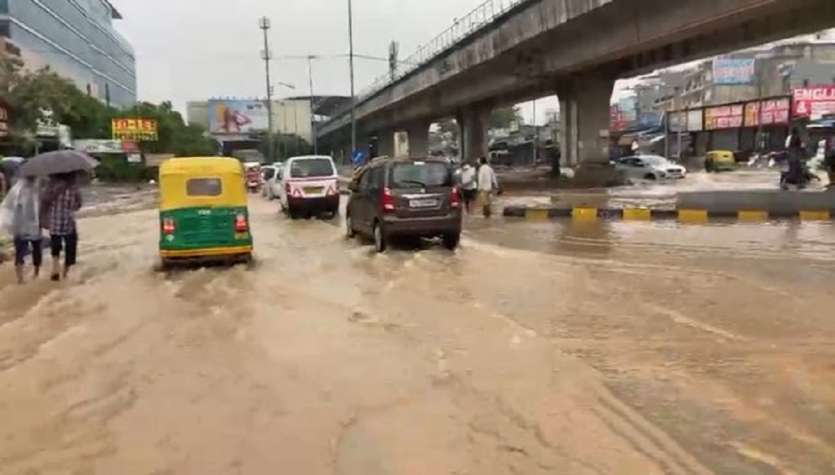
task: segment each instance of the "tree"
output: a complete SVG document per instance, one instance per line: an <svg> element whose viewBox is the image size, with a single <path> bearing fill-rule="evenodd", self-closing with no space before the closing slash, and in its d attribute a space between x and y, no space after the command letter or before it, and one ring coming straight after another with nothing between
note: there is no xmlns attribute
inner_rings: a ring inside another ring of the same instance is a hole
<svg viewBox="0 0 835 475"><path fill-rule="evenodd" d="M518 107L505 107L493 110L490 116L488 126L492 129L506 129L511 128L512 123L523 124L523 119Z"/></svg>
<svg viewBox="0 0 835 475"><path fill-rule="evenodd" d="M294 134L279 134L272 134L273 145L276 161L283 161L290 157L311 154L312 150L311 144L301 137ZM268 157L268 149L269 144L266 137L258 148L265 157Z"/></svg>

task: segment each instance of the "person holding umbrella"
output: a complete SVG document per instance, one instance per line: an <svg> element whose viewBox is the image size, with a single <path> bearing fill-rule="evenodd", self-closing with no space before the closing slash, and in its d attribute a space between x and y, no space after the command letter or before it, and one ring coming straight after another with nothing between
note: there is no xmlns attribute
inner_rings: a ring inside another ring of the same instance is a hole
<svg viewBox="0 0 835 475"><path fill-rule="evenodd" d="M69 271L77 262L78 235L75 214L81 207L82 202L77 180L79 173L88 172L97 166L98 162L84 154L71 150L63 150L39 155L26 162L20 171L24 177L39 176L49 176L50 180L42 196L40 214L43 224L49 230L51 238L51 253L53 260L52 280L57 281L67 277ZM64 253L64 263L61 269L60 258Z"/></svg>

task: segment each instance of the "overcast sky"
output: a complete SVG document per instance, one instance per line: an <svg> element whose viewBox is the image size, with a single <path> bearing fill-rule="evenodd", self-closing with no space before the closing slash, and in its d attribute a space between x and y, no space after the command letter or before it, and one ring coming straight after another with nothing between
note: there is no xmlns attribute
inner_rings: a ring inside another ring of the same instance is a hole
<svg viewBox="0 0 835 475"><path fill-rule="evenodd" d="M125 17L115 25L132 43L136 51L140 99L156 102L171 99L179 109L187 101L219 96L255 97L265 95L264 67L258 56L263 48L261 32L258 28L258 17L271 17L273 28L269 36L277 61L273 64L274 80L296 85L296 92L279 86L277 95L307 95L308 89L307 61L280 59L281 55L344 55L348 53L347 0L111 0ZM387 57L389 41L400 41L401 58L405 58L421 44L447 28L456 16L461 16L484 0L423 0L416 2L397 0L354 0L355 49L357 53L382 57ZM347 59L330 57L314 62L314 86L316 94L349 94ZM387 62L356 59L357 84L360 89L387 71Z"/></svg>

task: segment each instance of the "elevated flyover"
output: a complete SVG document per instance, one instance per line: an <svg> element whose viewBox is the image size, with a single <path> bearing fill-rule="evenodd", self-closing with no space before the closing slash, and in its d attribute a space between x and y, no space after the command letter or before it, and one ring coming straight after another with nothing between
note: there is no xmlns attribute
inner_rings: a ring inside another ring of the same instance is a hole
<svg viewBox="0 0 835 475"><path fill-rule="evenodd" d="M394 131L408 131L411 154L426 154L428 127L434 120L456 117L462 129L464 156L469 158L486 154L486 117L494 107L557 93L562 111L561 143L564 160L592 170L608 162L609 103L615 81L666 66L835 26L835 0L489 0L409 59L416 65L392 81L380 82L358 98L356 109L360 139L376 136L382 153L393 153ZM350 114L347 108L317 129L320 139L335 149L345 145L350 127Z"/></svg>

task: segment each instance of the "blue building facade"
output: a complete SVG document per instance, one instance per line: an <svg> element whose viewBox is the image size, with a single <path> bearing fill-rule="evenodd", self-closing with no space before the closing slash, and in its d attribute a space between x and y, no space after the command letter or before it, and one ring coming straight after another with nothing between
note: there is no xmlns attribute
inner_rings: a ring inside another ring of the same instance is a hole
<svg viewBox="0 0 835 475"><path fill-rule="evenodd" d="M47 66L60 75L72 80L82 90L104 102L120 107L132 106L137 100L137 85L134 49L113 27L113 20L121 19L120 13L106 0L0 0L0 35L19 49L26 68L35 69Z"/></svg>

